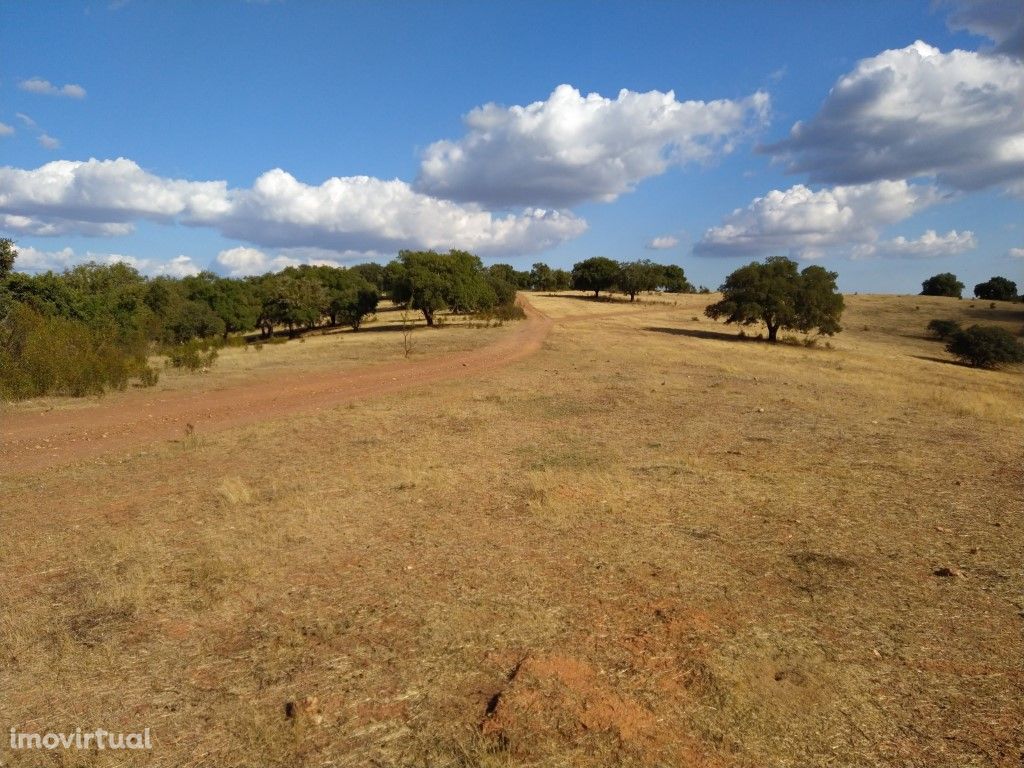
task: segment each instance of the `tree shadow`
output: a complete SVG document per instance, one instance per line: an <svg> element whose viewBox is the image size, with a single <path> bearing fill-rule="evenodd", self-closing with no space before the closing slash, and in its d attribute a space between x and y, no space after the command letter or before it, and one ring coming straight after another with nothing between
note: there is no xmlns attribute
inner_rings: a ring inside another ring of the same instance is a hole
<svg viewBox="0 0 1024 768"><path fill-rule="evenodd" d="M911 355L913 358L926 361L945 364L965 368L973 368L968 364L957 360L924 355Z"/></svg>
<svg viewBox="0 0 1024 768"><path fill-rule="evenodd" d="M1024 322L1024 305L1020 305L1020 308L1009 309L1003 308L989 309L986 304L986 308L970 308L963 310L964 314L974 319L1011 322Z"/></svg>
<svg viewBox="0 0 1024 768"><path fill-rule="evenodd" d="M559 293L560 294L548 294L561 298L577 300L589 302L635 304L643 302L639 298L634 302L630 302L629 298L625 296L618 296L606 295L596 297L592 295L578 295L572 294L568 295Z"/></svg>
<svg viewBox="0 0 1024 768"><path fill-rule="evenodd" d="M720 340L736 342L760 342L767 343L765 339L752 336L742 336L735 334L717 331L650 326L641 329L647 331L711 340Z"/></svg>

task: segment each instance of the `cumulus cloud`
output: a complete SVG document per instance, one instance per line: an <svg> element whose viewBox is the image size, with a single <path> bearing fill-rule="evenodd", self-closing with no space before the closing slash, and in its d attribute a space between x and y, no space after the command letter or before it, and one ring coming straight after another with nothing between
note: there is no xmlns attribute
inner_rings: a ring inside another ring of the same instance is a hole
<svg viewBox="0 0 1024 768"><path fill-rule="evenodd" d="M107 236L132 232L132 221L140 219L168 222L179 216L196 218L212 216L228 209L226 182L196 182L158 177L145 171L132 161L121 158L115 160L55 161L31 170L0 167L0 214L7 218L6 226L18 233L38 235L76 233Z"/></svg>
<svg viewBox="0 0 1024 768"><path fill-rule="evenodd" d="M707 230L694 248L696 254L723 256L768 255L784 252L803 258L814 258L832 247L875 243L881 228L903 220L942 198L933 187L911 184L903 180L874 182L860 185L840 186L813 191L805 185L796 185L786 190L774 190L726 216L722 224Z"/></svg>
<svg viewBox="0 0 1024 768"><path fill-rule="evenodd" d="M60 148L60 142L57 138L52 137L45 133L41 133L38 138L38 142L44 149L53 150Z"/></svg>
<svg viewBox="0 0 1024 768"><path fill-rule="evenodd" d="M46 251L27 246L17 246L18 256L15 265L18 270L27 272L62 271L80 264L91 262L102 264L125 263L148 275L168 275L174 277L182 277L198 274L201 270L190 256L180 255L167 261L134 257L130 255L114 253L100 253L89 251L79 254L69 247L53 251Z"/></svg>
<svg viewBox="0 0 1024 768"><path fill-rule="evenodd" d="M590 200L610 201L634 188L642 179L663 173L669 166L706 161L719 153L728 152L745 132L766 122L770 102L767 93L759 92L740 100L678 101L672 91L639 93L623 89L614 100L594 93L584 96L570 85L559 85L547 100L523 106L506 107L491 103L477 108L465 115L466 135L455 141L440 141L430 145L423 155L416 189L436 197L495 206L538 205L560 208Z"/></svg>
<svg viewBox="0 0 1024 768"><path fill-rule="evenodd" d="M973 34L986 37L994 41L995 45L993 52L1008 54L1024 58L1024 4L1017 0L946 0L944 5L953 7L947 22L952 30L966 30Z"/></svg>
<svg viewBox="0 0 1024 768"><path fill-rule="evenodd" d="M679 244L679 240L677 237L669 235L655 237L646 243L645 248L652 250L662 250L674 248Z"/></svg>
<svg viewBox="0 0 1024 768"><path fill-rule="evenodd" d="M102 235L126 234L137 220L213 227L229 237L270 248L316 248L342 253L349 251L391 252L401 248L463 248L486 254L539 252L585 232L586 222L568 212L531 208L516 214L496 215L474 204L460 204L416 192L406 182L361 176L331 178L319 185L307 185L279 168L262 174L251 188L229 189L225 181L193 181L163 178L147 172L132 161L122 158L116 160L56 161L32 170L0 167L0 224L15 233L37 235L79 234Z"/></svg>
<svg viewBox="0 0 1024 768"><path fill-rule="evenodd" d="M86 90L81 86L77 84L67 84L60 86L54 84L47 80L40 78L31 78L18 83L18 87L22 90L27 92L46 95L61 96L77 99L83 99L86 95Z"/></svg>
<svg viewBox="0 0 1024 768"><path fill-rule="evenodd" d="M1008 254L1009 258L1017 258L1024 259L1024 246L1019 248L1013 248L1009 249Z"/></svg>
<svg viewBox="0 0 1024 768"><path fill-rule="evenodd" d="M264 252L258 249L247 247L236 247L219 252L216 258L216 263L227 271L229 275L235 277L262 273L267 271L271 260Z"/></svg>
<svg viewBox="0 0 1024 768"><path fill-rule="evenodd" d="M917 239L908 239L902 236L887 240L855 247L853 253L855 258L880 257L921 258L930 258L959 255L975 249L978 243L973 232L969 230L962 231L952 230L944 235L937 234L935 230L927 230Z"/></svg>
<svg viewBox="0 0 1024 768"><path fill-rule="evenodd" d="M379 253L374 251L347 251L341 252L316 248L293 248L281 249L274 256L259 249L248 247L236 247L219 252L215 260L216 264L231 276L238 277L279 271L289 266L297 266L301 264L324 265L338 267L348 263L389 260L392 255Z"/></svg>
<svg viewBox="0 0 1024 768"><path fill-rule="evenodd" d="M476 205L462 205L414 191L405 181L360 176L331 178L317 186L305 184L279 168L262 174L250 189L232 191L230 210L208 220L228 236L271 247L315 247L340 251L390 250L421 247L443 249L458 247L482 253L538 252L583 233L587 223L569 213L533 208L516 215L498 216Z"/></svg>
<svg viewBox="0 0 1024 768"><path fill-rule="evenodd" d="M5 136L13 134L16 131L13 127L7 124L0 122L0 136Z"/></svg>
<svg viewBox="0 0 1024 768"><path fill-rule="evenodd" d="M864 60L834 85L819 112L808 123L796 122L787 139L759 149L786 161L790 172L808 173L811 181L835 184L857 184L884 179L908 179L925 175L958 190L975 190L989 187L1024 188L1024 63L1017 59L960 50L945 53L920 41L900 50L888 50Z"/></svg>

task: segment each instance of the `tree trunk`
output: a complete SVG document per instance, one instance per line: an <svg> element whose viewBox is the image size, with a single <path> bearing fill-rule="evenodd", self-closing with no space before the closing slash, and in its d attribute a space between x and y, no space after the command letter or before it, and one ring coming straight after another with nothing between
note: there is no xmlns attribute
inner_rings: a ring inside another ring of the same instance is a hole
<svg viewBox="0 0 1024 768"><path fill-rule="evenodd" d="M599 290L595 290L594 293L594 297L595 299L599 298Z"/></svg>
<svg viewBox="0 0 1024 768"><path fill-rule="evenodd" d="M630 295L630 301L633 302L635 301L636 294L635 292L631 292Z"/></svg>
<svg viewBox="0 0 1024 768"><path fill-rule="evenodd" d="M776 325L768 324L768 341L774 344L777 340L777 336L779 327L776 323Z"/></svg>
<svg viewBox="0 0 1024 768"><path fill-rule="evenodd" d="M426 322L427 326L432 327L434 324L434 315L432 310L422 309Z"/></svg>

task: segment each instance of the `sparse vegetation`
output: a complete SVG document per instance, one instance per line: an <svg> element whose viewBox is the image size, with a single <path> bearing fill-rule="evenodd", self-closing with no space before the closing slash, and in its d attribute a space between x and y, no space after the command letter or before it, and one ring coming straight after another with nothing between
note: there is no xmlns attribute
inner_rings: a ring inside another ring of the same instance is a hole
<svg viewBox="0 0 1024 768"><path fill-rule="evenodd" d="M435 386L414 374L403 391L307 405L314 381L336 388L340 373L377 364L426 372L483 339L500 343L525 326L467 331L462 317L443 333L416 331L417 354L403 359L399 333L308 334L306 344L265 345L258 372L238 369L258 355L226 347L208 376L163 372L160 393L113 393L101 402L21 404L3 413L0 644L4 655L0 721L36 730L97 723L122 729L151 724L157 747L144 755L112 755L131 765L322 765L825 766L999 766L1018 757L1024 639L1020 631L1022 526L1011 500L1018 496L1023 373L1011 368L984 373L935 361L935 346L920 333L928 316L969 324L978 312L949 299L848 295L835 351L739 342L708 321L694 323L708 297L683 295L641 307L540 294L529 300L555 322L537 353L510 366L459 370ZM94 409L119 416L101 421L112 438L130 408L168 426L160 439L111 447L96 432L77 428L60 465L42 462L54 449L30 430L49 422L63 435ZM1015 332L1024 320L1020 309L991 320ZM401 310L384 305L378 322L399 329ZM603 436L595 420L631 426ZM111 755L72 755L103 767Z"/></svg>

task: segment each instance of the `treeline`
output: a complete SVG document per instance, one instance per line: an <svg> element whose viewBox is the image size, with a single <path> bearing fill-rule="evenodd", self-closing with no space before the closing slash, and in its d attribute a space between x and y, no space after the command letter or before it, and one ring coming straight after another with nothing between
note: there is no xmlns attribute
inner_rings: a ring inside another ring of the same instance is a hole
<svg viewBox="0 0 1024 768"><path fill-rule="evenodd" d="M571 288L594 293L595 298L599 297L601 291L611 292L617 290L628 295L633 302L638 293L650 291L661 291L669 293L692 293L697 291L693 285L688 281L682 268L676 265L662 265L646 260L627 262L620 262L604 257L593 257L575 264L571 273Z"/></svg>
<svg viewBox="0 0 1024 768"><path fill-rule="evenodd" d="M360 264L348 268L310 265L289 267L277 273L241 278L223 277L210 272L182 278L146 277L127 264L82 264L60 273L25 274L13 271L18 253L12 240L0 240L0 399L18 399L47 395L87 395L127 386L133 379L144 385L157 382L159 371L147 363L152 354L166 354L170 364L196 368L212 363L218 346L257 330L264 339L281 330L290 334L325 326L347 326L357 331L384 297L422 313L428 325L434 325L439 311L467 314L487 313L507 320L522 314L514 302L517 289L542 284L546 288L568 287L568 273L538 265L530 272L520 272L505 264L485 268L479 258L467 252L402 251L390 264Z"/></svg>

